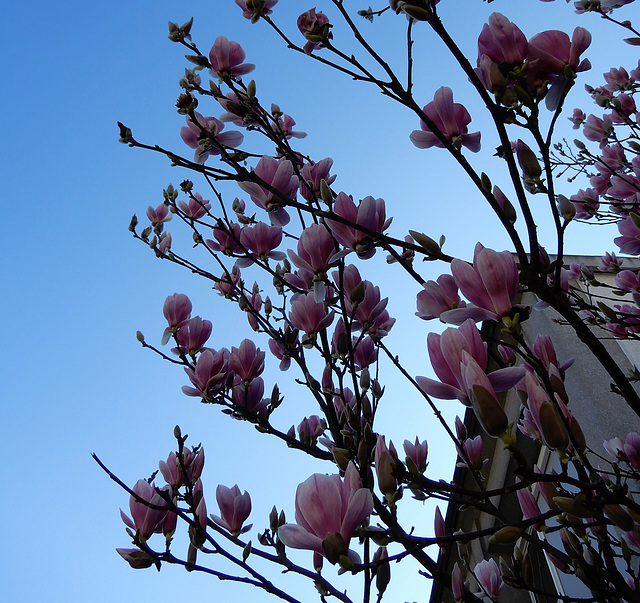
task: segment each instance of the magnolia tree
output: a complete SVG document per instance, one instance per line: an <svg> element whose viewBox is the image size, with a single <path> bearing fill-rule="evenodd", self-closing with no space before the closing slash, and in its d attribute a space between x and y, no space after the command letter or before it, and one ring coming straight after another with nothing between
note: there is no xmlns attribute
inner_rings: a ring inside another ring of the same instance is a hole
<svg viewBox="0 0 640 603"><path fill-rule="evenodd" d="M640 65L616 66L587 86L597 107L572 109L569 92L591 67L587 57L592 35L582 26L571 32L546 30L528 39L515 22L496 12L478 30L478 56L465 56L438 16L438 0L401 0L351 13L342 0L325 0L322 7L301 13L296 23L279 23L277 0L236 0L238 15L280 37L291 50L374 87L417 117L410 140L433 159L448 153L498 218L513 245L511 252L490 249L491 240L478 242L472 259L453 257L421 230L392 234L384 200L370 195L360 200L336 187L331 158L309 157L296 149L295 121L275 104L261 105L243 47L221 35L203 51L191 38L192 22L169 25L169 38L188 49L188 62L176 107L185 120L180 134L186 148L173 151L140 142L120 123L121 142L166 155L172 163L192 172L194 177L164 191L164 202L147 210L143 225L133 217L130 232L158 256L207 280L229 304L229 312L243 312L256 336L219 349L208 347L213 322L193 314L189 296L177 292L164 300L166 352L137 335L142 344L187 374L183 394L220 407L225 414L282 443L282 455L308 455L326 463L326 472L309 475L296 489L294 518L284 516L294 501L275 499L269 517L253 517L250 494L235 485L203 484L204 449L189 446L176 426L176 448L150 477L128 486L101 465L129 494L129 514L121 513L133 546L117 551L135 569L171 564L256 587L286 601L299 600L277 583L283 570L309 580L323 601L380 600L391 579L391 564L413 557L425 577L438 582L457 601L496 600L513 588L564 601L638 601L640 584L640 506L631 492L640 472L640 435L631 431L604 443L586 441L564 386L572 362L557 357L551 337L524 338L522 326L534 309L521 298L525 291L539 312L555 312L590 352L614 386L615 404L626 404L640 416L640 396L602 342L603 338L637 339L640 328L640 275L609 250L599 268L616 276L607 290L586 267L563 262L565 232L587 222L617 225L613 250L640 256L640 117L634 96L640 91ZM475 483L472 489L429 477L425 436L405 441L400 452L375 419L385 396L385 379L378 366L382 359L433 409ZM443 42L479 97L476 111L487 111L501 145L493 161L495 172L511 180L507 194L474 167L474 154L484 149L470 114L443 82L434 82L435 94L427 104L413 97L413 39L428 35ZM437 379L411 375L385 341L395 322L367 261L381 251L395 270L406 272L416 283L418 318L454 325L428 336L428 354ZM482 435L471 438L460 420L448 425L433 399L457 399L474 414L482 430L512 455L516 475L501 489L488 491ZM438 509L434 525L404 525L402 508L431 499L477 509L494 517L491 529L450 533ZM268 393L263 378L266 354L275 357L284 376L304 385L318 411L287 430L286 401L277 385ZM362 27L383 27L389 18L406 24L406 70L398 75L364 37ZM584 581L592 596L579 598L547 591L531 567L531 550L544 554L557 569ZM439 548L486 538L513 544L500 558L474 559L461 553L451 572L436 560ZM617 10L634 0L575 1L575 12L600 15L633 46L640 46L640 34ZM540 469L518 449L517 438L530 438L557 458L558 471ZM539 243L531 203L544 206L557 243L546 251ZM521 511L516 522L506 517L492 501L505 492L516 492ZM569 118L585 142L560 143L554 138L559 120ZM345 52L331 30L338 23L352 35L359 53ZM509 391L515 389L522 404L516 421L510 421L502 405ZM478 322L497 322L502 342L484 342ZM421 274L425 260L441 263L442 276L430 281ZM577 180L570 198L556 193L559 179ZM584 288L594 283L604 294L584 296ZM187 546L176 545L179 531L189 534ZM555 547L545 535L560 533ZM491 350L500 366L488 362Z"/></svg>

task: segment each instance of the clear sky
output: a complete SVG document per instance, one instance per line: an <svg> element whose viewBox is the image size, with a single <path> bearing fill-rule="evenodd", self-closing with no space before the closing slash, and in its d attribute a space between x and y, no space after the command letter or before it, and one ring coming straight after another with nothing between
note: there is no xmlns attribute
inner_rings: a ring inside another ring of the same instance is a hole
<svg viewBox="0 0 640 603"><path fill-rule="evenodd" d="M267 600L265 596L172 568L134 572L113 550L130 544L117 510L128 506L128 496L106 477L89 456L92 450L129 484L149 475L174 447L172 428L179 423L192 444L202 441L206 449L205 486L210 512L217 512L213 493L218 483L249 490L254 501L253 527L264 530L271 505L285 510L292 521L295 486L313 472L327 470L259 437L249 426L234 422L179 392L187 378L139 346L134 335L139 328L156 345L163 331L162 302L176 290L191 295L195 313L214 321L213 347L232 346L250 334L245 318L214 295L206 284L157 260L126 231L131 215L162 202L162 188L186 178L163 158L118 144L117 119L130 126L138 139L189 153L178 136L184 119L173 108L186 61L180 48L167 40L167 20L182 23L194 15L193 36L205 52L220 33L244 45L262 103L277 102L309 135L299 147L317 159L333 156L337 188L360 198L369 194L387 199L387 212L395 217L390 231L401 239L410 227L436 238L447 234L447 252L469 258L477 240L497 249L508 248L506 237L442 150L416 150L407 138L417 120L375 92L290 53L264 24L250 26L232 0L173 2L158 0L58 3L27 0L5 6L0 67L4 90L0 98L3 146L0 150L5 200L1 229L4 336L1 395L3 460L1 473L6 505L0 517L0 599L8 601L168 601L178 597L214 600L235 594L239 600ZM504 12L530 36L542 30L583 25L601 36L589 53L595 69L580 79L598 86L602 72L625 63L632 51L611 41L614 31L592 18L576 17L564 2L445 0L439 4L442 18L474 62L478 32L492 10ZM453 87L456 102L465 102L484 138L485 150L472 160L500 184L500 164L489 150L493 139L470 87L430 35L416 43L416 95L425 105L441 85ZM390 313L399 320L388 341L413 374L428 374L424 342L431 325L414 318L416 286L387 269L381 256L361 269L391 297ZM428 412L415 396L389 388L380 417L397 445L418 435L430 441L431 477L450 476L454 460L440 441ZM404 19L388 18L361 27L393 65L403 65ZM268 389L277 380L287 395L280 422L285 428L315 411L269 358ZM295 0L281 0L274 13L294 37L296 14L310 7ZM593 248L594 234L583 230L572 239L568 252L602 253L611 246ZM411 595L400 588L389 600L426 600L427 586L416 578ZM431 510L416 517L431 528ZM434 279L440 267L431 266L423 272ZM449 419L464 409L451 402Z"/></svg>

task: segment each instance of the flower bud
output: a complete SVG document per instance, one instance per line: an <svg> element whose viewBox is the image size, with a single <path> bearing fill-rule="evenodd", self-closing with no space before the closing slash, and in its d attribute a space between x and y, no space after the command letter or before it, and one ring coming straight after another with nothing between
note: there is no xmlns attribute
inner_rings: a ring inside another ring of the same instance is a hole
<svg viewBox="0 0 640 603"><path fill-rule="evenodd" d="M519 139L516 144L516 149L517 159L523 173L523 178L534 180L540 177L542 173L542 170L534 152L523 141Z"/></svg>
<svg viewBox="0 0 640 603"><path fill-rule="evenodd" d="M322 542L322 547L327 559L330 563L334 564L341 560L341 557L346 557L349 551L348 546L344 539L340 533L334 533L328 535Z"/></svg>
<svg viewBox="0 0 640 603"><path fill-rule="evenodd" d="M515 526L506 526L496 531L490 539L490 542L498 544L508 544L515 543L522 535L524 531L522 528Z"/></svg>
<svg viewBox="0 0 640 603"><path fill-rule="evenodd" d="M378 562L382 563L373 570L376 577L376 586L379 594L378 599L380 599L390 582L391 575L389 562L383 563L388 557L387 547L380 547L374 555L373 560L374 563Z"/></svg>
<svg viewBox="0 0 640 603"><path fill-rule="evenodd" d="M473 385L471 389L471 400L474 411L481 425L487 434L493 437L496 437L503 433L508 427L508 419L506 414L502 407L494 395L481 385Z"/></svg>

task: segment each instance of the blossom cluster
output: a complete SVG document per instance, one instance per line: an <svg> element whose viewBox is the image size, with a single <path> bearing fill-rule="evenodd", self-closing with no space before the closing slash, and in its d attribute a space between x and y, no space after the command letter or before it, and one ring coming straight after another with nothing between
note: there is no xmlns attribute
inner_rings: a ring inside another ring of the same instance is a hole
<svg viewBox="0 0 640 603"><path fill-rule="evenodd" d="M162 346L172 342L170 354L155 348L139 335L142 344L183 369L190 383L181 390L299 451L332 464L330 473L314 472L296 487L294 524L274 507L256 545L242 539L250 532L251 496L237 487L216 486L217 514L208 514L203 485L204 449L187 447L177 429L178 449L158 464L163 486L153 477L130 488L129 515L120 512L135 548L117 550L134 569L175 562L172 540L179 520L188 523L187 569L195 569L196 554L222 553L239 570L248 571L251 583L279 595L274 584L249 567L252 555L311 579L322 596L347 597L322 575L324 561L376 583L380 600L390 580L390 560L412 555L461 602L468 597L497 601L506 585L532 589L529 553L517 545L510 560L469 558L465 544L486 534L455 532L436 506L432 538L402 527L399 506L411 496L419 501L444 500L491 516L491 542L514 544L522 536L535 548L533 531L559 533L559 547L548 540L540 550L559 571L577 575L591 588L590 575L601 575L607 600L630 600L639 585L634 563L628 564L626 581L610 561L640 552L640 516L626 488L640 473L640 436L634 432L604 441L609 467L594 466L593 455L569 399L572 359L563 359L548 334L526 335L522 327L532 313L553 307L594 351L599 343L589 326L598 325L620 339L640 335L640 276L610 252L602 258L600 270L615 272L613 294L627 297L611 306L587 288L601 285L585 263L562 263L564 229L584 220L616 222L621 236L614 240L624 254L640 255L640 165L638 153L640 69L611 68L600 88L586 88L605 113L600 117L575 110L569 120L599 150L592 154L582 142L573 168L589 175L589 185L570 197L559 194L548 142L572 85L592 65L584 56L592 35L579 26L571 34L549 29L527 39L521 29L500 13L491 14L478 35L476 68L462 64L496 124L501 141L496 161L509 169L514 203L483 173L476 173L464 152L480 152L480 131L470 132L471 114L448 86L440 86L423 109L375 53L370 55L385 73L378 79L356 57L337 50L338 29L322 11L308 9L295 20L299 44L271 20L278 0L234 0L247 20L268 22L288 46L380 88L420 116L420 128L408 136L416 147L447 149L497 215L515 247L515 254L476 244L471 262L447 255L440 244L415 230L395 238L386 201L371 194L358 198L337 187L332 158L312 159L294 146L307 135L276 103L267 108L258 100L257 84L244 78L255 69L240 44L220 35L206 54L189 41L190 24L171 29L171 39L189 47L195 68L186 71L177 108L186 121L179 134L194 160L166 152L174 163L205 175L211 190L206 200L190 180L165 188L162 204L147 209L148 225L138 234L136 217L129 228L160 257L208 279L215 291L245 314L253 335L235 346L211 348L213 321L193 314L190 297L176 292L164 301ZM397 369L442 423L458 453L458 467L476 485L472 488L431 478L428 442L419 435L403 441L403 456L376 421L388 368ZM416 281L417 317L426 321L438 318L447 328L426 335L426 349L435 377L410 376L388 341L396 321L378 283L376 255L382 248L389 261ZM271 358L307 389L315 410L286 402L285 408L296 417L290 429L281 428L284 400L277 385L266 396L263 375ZM559 246L555 259L540 245L527 195L547 195ZM439 32L438 2L392 1L388 7L407 18L409 37L423 24ZM489 484L486 468L497 440L518 470L502 490ZM562 474L542 470L519 450L527 438L559 462ZM445 580L426 552L431 544L444 549L458 543L458 556ZM201 266L174 246L170 229L186 228L207 263ZM449 426L431 398L460 401L468 417ZM631 0L612 2L575 2L576 11L608 15ZM429 280L418 257L448 262L448 272ZM615 366L601 361L631 407L633 399ZM515 520L508 518L493 504L497 494L512 498ZM294 548L312 552L313 573L296 564ZM542 100L553 115L547 139L539 119ZM165 536L163 552L150 548L155 533ZM224 185L238 194L229 205L223 198ZM362 15L371 21L387 11L370 9ZM228 555L217 537L243 552ZM195 110L206 99L215 109L200 113ZM138 143L123 129L127 143ZM488 342L488 331L501 341Z"/></svg>

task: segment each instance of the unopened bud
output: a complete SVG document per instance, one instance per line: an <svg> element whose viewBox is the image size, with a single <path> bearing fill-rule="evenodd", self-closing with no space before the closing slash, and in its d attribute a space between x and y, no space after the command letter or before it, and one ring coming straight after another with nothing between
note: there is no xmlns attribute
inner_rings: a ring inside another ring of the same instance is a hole
<svg viewBox="0 0 640 603"><path fill-rule="evenodd" d="M269 515L269 523L271 531L274 533L276 532L279 526L278 523L278 513L276 508L275 505L274 505Z"/></svg>
<svg viewBox="0 0 640 603"><path fill-rule="evenodd" d="M516 542L522 535L524 531L522 528L515 526L506 526L496 531L490 539L490 542L498 544L508 544Z"/></svg>
<svg viewBox="0 0 640 603"><path fill-rule="evenodd" d="M138 330L136 333L136 337L137 339L140 343L144 343L145 342L145 338L142 332Z"/></svg>
<svg viewBox="0 0 640 603"><path fill-rule="evenodd" d="M516 146L517 159L523 173L523 178L534 180L542 175L542 170L535 154L522 140L518 140Z"/></svg>
<svg viewBox="0 0 640 603"><path fill-rule="evenodd" d="M342 565L342 557L346 557L348 553L348 545L340 533L334 533L332 534L328 534L326 538L322 541L322 547L328 561L333 564L337 563L339 560Z"/></svg>
<svg viewBox="0 0 640 603"><path fill-rule="evenodd" d="M365 293L365 284L362 280L353 290L351 294L350 299L351 303L355 305L359 305L364 299Z"/></svg>
<svg viewBox="0 0 640 603"><path fill-rule="evenodd" d="M368 368L365 367L362 371L360 377L360 386L363 391L365 391L369 389L371 381L370 380L370 374Z"/></svg>
<svg viewBox="0 0 640 603"><path fill-rule="evenodd" d="M246 545L243 550L242 557L245 564L247 560L251 553L252 549L252 544L250 540Z"/></svg>
<svg viewBox="0 0 640 603"><path fill-rule="evenodd" d="M408 4L404 4L401 9L409 16L417 21L426 21L430 20L432 16L430 12L421 7L416 6Z"/></svg>
<svg viewBox="0 0 640 603"><path fill-rule="evenodd" d="M557 206L559 214L563 217L566 222L568 222L574 218L576 214L576 207L566 196L562 195L557 195Z"/></svg>
<svg viewBox="0 0 640 603"><path fill-rule="evenodd" d="M629 514L618 504L610 504L608 505L604 505L603 510L604 512L614 524L624 531L630 531L634 529L635 523Z"/></svg>
<svg viewBox="0 0 640 603"><path fill-rule="evenodd" d="M568 444L568 435L565 427L554 404L547 400L541 403L539 410L539 421L544 441L551 448L565 450Z"/></svg>
<svg viewBox="0 0 640 603"><path fill-rule="evenodd" d="M573 498L571 497L557 496L553 498L553 502L557 505L560 510L564 512L579 518L589 518L593 516L593 510L588 508L584 503L585 496L581 494Z"/></svg>
<svg viewBox="0 0 640 603"><path fill-rule="evenodd" d="M383 562L388 558L387 547L380 547L374 555L373 560L374 563L379 562L380 563L374 570L376 577L376 585L379 594L378 599L379 601L390 582L391 577L390 566L388 562Z"/></svg>
<svg viewBox="0 0 640 603"><path fill-rule="evenodd" d="M333 200L333 195L331 190L329 186L323 178L320 183L320 191L323 202L328 206L331 207Z"/></svg>
<svg viewBox="0 0 640 603"><path fill-rule="evenodd" d="M344 449L333 447L332 454L336 463L341 470L346 471L349 463L348 450Z"/></svg>
<svg viewBox="0 0 640 603"><path fill-rule="evenodd" d="M474 412L485 432L492 437L496 437L503 433L508 427L508 418L502 407L493 394L483 387L479 385L473 385L471 389L471 399Z"/></svg>
<svg viewBox="0 0 640 603"><path fill-rule="evenodd" d="M426 235L422 233L413 230L409 230L409 233L415 241L429 253L429 255L438 255L441 251L441 246L435 241Z"/></svg>

